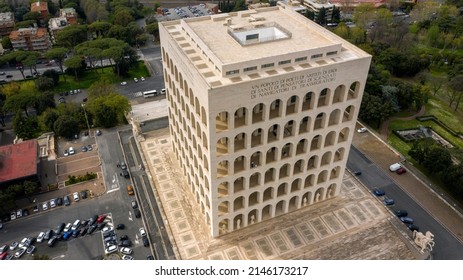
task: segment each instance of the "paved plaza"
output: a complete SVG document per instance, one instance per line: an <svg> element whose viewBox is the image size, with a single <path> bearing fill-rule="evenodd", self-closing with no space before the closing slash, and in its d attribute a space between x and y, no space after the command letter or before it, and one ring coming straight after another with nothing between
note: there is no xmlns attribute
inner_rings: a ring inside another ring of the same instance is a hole
<svg viewBox="0 0 463 280"><path fill-rule="evenodd" d="M321 202L298 210L225 235L218 238L212 239L191 193L171 147L171 139L167 128L144 134L140 143L158 198L162 205L166 221L179 259L192 260L202 259L221 260L241 260L252 259L263 260L286 259L318 259L325 260L348 259L423 259L412 243L408 229L390 213L386 207L364 187L360 183L354 176L347 172L344 177L340 195L336 198Z"/></svg>

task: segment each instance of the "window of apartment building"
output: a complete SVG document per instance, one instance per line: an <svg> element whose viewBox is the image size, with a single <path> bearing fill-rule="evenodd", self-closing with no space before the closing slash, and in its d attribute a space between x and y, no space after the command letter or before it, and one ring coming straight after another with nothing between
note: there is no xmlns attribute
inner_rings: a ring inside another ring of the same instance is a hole
<svg viewBox="0 0 463 280"><path fill-rule="evenodd" d="M231 75L240 73L239 72L239 70L230 70L232 71L228 71L227 70L226 75Z"/></svg>
<svg viewBox="0 0 463 280"><path fill-rule="evenodd" d="M331 52L327 52L326 56L327 55L328 56L332 55L336 55L337 53L337 51L333 51Z"/></svg>
<svg viewBox="0 0 463 280"><path fill-rule="evenodd" d="M260 67L263 68L267 68L275 66L274 65L274 63L267 63L269 64L264 64Z"/></svg>
<svg viewBox="0 0 463 280"><path fill-rule="evenodd" d="M283 65L291 63L291 60L285 60L284 61L280 61L279 60L278 65Z"/></svg>
<svg viewBox="0 0 463 280"><path fill-rule="evenodd" d="M323 54L314 54L316 55L312 55L311 58L312 59L319 58L323 56Z"/></svg>
<svg viewBox="0 0 463 280"><path fill-rule="evenodd" d="M257 66L252 66L254 67L250 67L244 68L244 72L252 71L257 70Z"/></svg>
<svg viewBox="0 0 463 280"><path fill-rule="evenodd" d="M307 59L307 57L298 57L300 58L296 58L295 61L296 62L306 61Z"/></svg>

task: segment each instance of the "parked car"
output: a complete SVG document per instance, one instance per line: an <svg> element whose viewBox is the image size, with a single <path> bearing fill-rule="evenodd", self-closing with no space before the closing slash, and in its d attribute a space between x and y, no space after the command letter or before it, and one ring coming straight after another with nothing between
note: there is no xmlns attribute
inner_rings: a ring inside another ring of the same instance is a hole
<svg viewBox="0 0 463 280"><path fill-rule="evenodd" d="M358 176L362 174L362 172L360 171L354 171L354 175Z"/></svg>
<svg viewBox="0 0 463 280"><path fill-rule="evenodd" d="M103 222L105 219L107 215L106 214L102 214L100 215L99 215L96 221L98 224L103 223Z"/></svg>
<svg viewBox="0 0 463 280"><path fill-rule="evenodd" d="M87 190L84 190L80 192L80 195L82 199L86 199L87 197Z"/></svg>
<svg viewBox="0 0 463 280"><path fill-rule="evenodd" d="M119 84L123 86L127 85L127 83L128 82L124 81Z"/></svg>
<svg viewBox="0 0 463 280"><path fill-rule="evenodd" d="M78 229L74 231L73 230L72 236L75 238L79 236L81 232L81 231L82 230Z"/></svg>
<svg viewBox="0 0 463 280"><path fill-rule="evenodd" d="M140 78L141 81L145 81L145 78L143 77Z"/></svg>
<svg viewBox="0 0 463 280"><path fill-rule="evenodd" d="M71 230L72 226L71 222L70 224L69 222L65 227L63 231L65 233L69 232Z"/></svg>
<svg viewBox="0 0 463 280"><path fill-rule="evenodd" d="M45 234L45 232L40 232L38 236L37 237L37 242L40 243L44 240Z"/></svg>
<svg viewBox="0 0 463 280"><path fill-rule="evenodd" d="M131 203L132 210L133 209L137 209L138 207L137 201L136 200L132 200Z"/></svg>
<svg viewBox="0 0 463 280"><path fill-rule="evenodd" d="M133 186L129 185L128 184L127 189L128 195L134 195L134 191Z"/></svg>
<svg viewBox="0 0 463 280"><path fill-rule="evenodd" d="M16 249L18 247L19 243L15 241L11 243L9 247L10 250L12 251Z"/></svg>
<svg viewBox="0 0 463 280"><path fill-rule="evenodd" d="M128 236L126 235L122 235L119 239L119 241L126 240L128 240Z"/></svg>
<svg viewBox="0 0 463 280"><path fill-rule="evenodd" d="M18 209L16 212L16 217L19 218L23 216L23 210L22 209Z"/></svg>
<svg viewBox="0 0 463 280"><path fill-rule="evenodd" d="M75 202L78 202L80 199L78 192L74 192L73 194L73 198Z"/></svg>
<svg viewBox="0 0 463 280"><path fill-rule="evenodd" d="M400 175L406 173L407 172L405 168L402 167L398 169L397 168L396 173Z"/></svg>
<svg viewBox="0 0 463 280"><path fill-rule="evenodd" d="M103 234L104 233L109 232L114 230L114 228L110 226L106 227L105 227L101 230Z"/></svg>
<svg viewBox="0 0 463 280"><path fill-rule="evenodd" d="M161 94L166 94L166 89L164 88L162 89L161 90Z"/></svg>
<svg viewBox="0 0 463 280"><path fill-rule="evenodd" d="M56 200L57 207L58 206L62 206L63 204L63 198L62 197L58 197Z"/></svg>
<svg viewBox="0 0 463 280"><path fill-rule="evenodd" d="M121 174L120 172L120 176L121 176L128 179L129 177L130 179L130 176L127 170L122 170Z"/></svg>
<svg viewBox="0 0 463 280"><path fill-rule="evenodd" d="M118 245L121 247L128 247L132 246L132 242L129 240L124 240L120 241Z"/></svg>
<svg viewBox="0 0 463 280"><path fill-rule="evenodd" d="M67 231L69 232L64 233L62 237L62 240L67 240L65 241L69 240L72 235L73 232L71 231Z"/></svg>
<svg viewBox="0 0 463 280"><path fill-rule="evenodd" d="M147 237L148 236L145 236L142 238L144 247L148 247L149 245L149 241Z"/></svg>
<svg viewBox="0 0 463 280"><path fill-rule="evenodd" d="M54 232L53 230L52 230L47 230L49 231L45 232L44 239L47 240L49 240L52 236L53 238Z"/></svg>
<svg viewBox="0 0 463 280"><path fill-rule="evenodd" d="M96 130L96 134L97 136L101 136L102 134L103 133L99 130Z"/></svg>
<svg viewBox="0 0 463 280"><path fill-rule="evenodd" d="M16 212L11 212L10 216L10 220L15 220L16 218Z"/></svg>
<svg viewBox="0 0 463 280"><path fill-rule="evenodd" d="M376 188L373 190L373 194L376 196L384 196L385 194L385 192L381 189Z"/></svg>
<svg viewBox="0 0 463 280"><path fill-rule="evenodd" d="M26 253L28 254L32 254L35 250L36 247L32 245L30 246L26 249Z"/></svg>
<svg viewBox="0 0 463 280"><path fill-rule="evenodd" d="M81 236L85 236L87 233L89 228L87 227L86 227L82 229Z"/></svg>
<svg viewBox="0 0 463 280"><path fill-rule="evenodd" d="M78 218L73 224L71 228L72 231L74 231L80 228L81 224L81 222Z"/></svg>
<svg viewBox="0 0 463 280"><path fill-rule="evenodd" d="M391 206L395 204L393 203L395 203L393 199L389 198L387 198L384 200L384 204L387 206Z"/></svg>
<svg viewBox="0 0 463 280"><path fill-rule="evenodd" d="M134 258L132 256L128 255L123 255L122 258L122 260L134 260Z"/></svg>
<svg viewBox="0 0 463 280"><path fill-rule="evenodd" d="M151 255L147 255L146 259L149 260L154 260L154 257Z"/></svg>
<svg viewBox="0 0 463 280"><path fill-rule="evenodd" d="M37 206L36 204L33 208L33 212L38 212L39 210L38 204Z"/></svg>
<svg viewBox="0 0 463 280"><path fill-rule="evenodd" d="M22 254L23 256L26 251L27 250L23 248L21 249L15 253L15 258L19 259L20 257L21 259Z"/></svg>
<svg viewBox="0 0 463 280"><path fill-rule="evenodd" d="M401 217L400 219L403 223L408 224L412 224L414 223L414 219L413 219L409 217Z"/></svg>
<svg viewBox="0 0 463 280"><path fill-rule="evenodd" d="M147 235L145 229L144 228L140 228L139 231L139 232L142 237Z"/></svg>
<svg viewBox="0 0 463 280"><path fill-rule="evenodd" d="M406 217L408 214L409 213L405 210L398 210L394 212L396 216L400 218L401 217Z"/></svg>
<svg viewBox="0 0 463 280"><path fill-rule="evenodd" d="M419 227L413 224L408 224L407 227L412 231L416 231L414 230L419 231Z"/></svg>
<svg viewBox="0 0 463 280"><path fill-rule="evenodd" d="M97 222L98 217L99 216L95 215L89 219L88 225L91 226Z"/></svg>
<svg viewBox="0 0 463 280"><path fill-rule="evenodd" d="M125 162L122 162L119 164L121 169L124 170L128 169L127 168L127 164L126 166Z"/></svg>
<svg viewBox="0 0 463 280"><path fill-rule="evenodd" d="M125 228L125 225L123 224L118 224L116 227L117 230L121 230Z"/></svg>
<svg viewBox="0 0 463 280"><path fill-rule="evenodd" d="M83 152L87 152L87 147L85 144L83 147L82 145L81 151Z"/></svg>
<svg viewBox="0 0 463 280"><path fill-rule="evenodd" d="M87 145L87 150L90 151L94 150L93 149L92 145L90 144Z"/></svg>
<svg viewBox="0 0 463 280"><path fill-rule="evenodd" d="M64 204L65 206L69 206L70 204L70 200L69 196L65 195L67 196L64 196L63 201L64 199Z"/></svg>
<svg viewBox="0 0 463 280"><path fill-rule="evenodd" d="M56 236L54 237L52 237L48 242L48 246L51 247L52 247L56 244L57 240L58 240Z"/></svg>
<svg viewBox="0 0 463 280"><path fill-rule="evenodd" d="M51 199L50 202L50 208L55 208L56 207L56 203L55 199Z"/></svg>
<svg viewBox="0 0 463 280"><path fill-rule="evenodd" d="M6 245L2 245L4 246L0 247L0 254L1 254L7 251L8 250L8 246Z"/></svg>
<svg viewBox="0 0 463 280"><path fill-rule="evenodd" d="M140 218L141 217L141 213L139 209L134 209L133 212L134 210L134 214L136 218Z"/></svg>
<svg viewBox="0 0 463 280"><path fill-rule="evenodd" d="M138 81L138 79L136 77L133 79L136 84Z"/></svg>
<svg viewBox="0 0 463 280"><path fill-rule="evenodd" d="M105 253L108 254L110 254L117 251L117 245L112 245L108 246L105 250Z"/></svg>
<svg viewBox="0 0 463 280"><path fill-rule="evenodd" d="M364 133L367 132L367 129L363 127L357 130L359 134L360 133Z"/></svg>
<svg viewBox="0 0 463 280"><path fill-rule="evenodd" d="M42 205L42 207L43 211L49 210L48 209L48 203L46 202L45 201Z"/></svg>
<svg viewBox="0 0 463 280"><path fill-rule="evenodd" d="M58 224L55 230L55 233L58 235L62 233L65 227L65 224L63 223L59 223L61 224Z"/></svg>
<svg viewBox="0 0 463 280"><path fill-rule="evenodd" d="M69 155L74 155L75 153L75 149L72 147L70 147L69 150Z"/></svg>
<svg viewBox="0 0 463 280"><path fill-rule="evenodd" d="M92 224L94 225L90 226L87 232L87 234L91 234L97 229L97 225L96 224Z"/></svg>
<svg viewBox="0 0 463 280"><path fill-rule="evenodd" d="M121 249L120 247L120 252L124 254L128 254L128 255L132 254L133 250L132 252L132 249L126 247L122 247Z"/></svg>

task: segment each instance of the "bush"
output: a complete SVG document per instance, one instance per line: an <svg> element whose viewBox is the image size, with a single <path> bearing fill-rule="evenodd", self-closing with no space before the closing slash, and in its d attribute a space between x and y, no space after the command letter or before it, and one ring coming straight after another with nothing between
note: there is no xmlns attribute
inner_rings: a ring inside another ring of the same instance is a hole
<svg viewBox="0 0 463 280"><path fill-rule="evenodd" d="M97 178L97 174L93 173L88 173L88 171L85 175L81 175L77 176L69 175L68 178L69 178L65 183L65 185L70 185L78 183L87 181L92 180Z"/></svg>

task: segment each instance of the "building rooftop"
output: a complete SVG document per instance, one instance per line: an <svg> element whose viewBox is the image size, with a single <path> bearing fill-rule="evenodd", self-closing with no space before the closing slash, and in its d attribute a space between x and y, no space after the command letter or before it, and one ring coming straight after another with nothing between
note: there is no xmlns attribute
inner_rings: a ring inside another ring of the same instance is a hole
<svg viewBox="0 0 463 280"><path fill-rule="evenodd" d="M26 36L32 37L30 36L42 37L47 34L47 32L46 28L34 28L32 27L28 28L21 28L17 30L14 30L9 34L10 40L16 40L20 38L21 37L28 37Z"/></svg>
<svg viewBox="0 0 463 280"><path fill-rule="evenodd" d="M37 173L37 157L38 149L37 140L34 139L21 142L21 143L4 146L0 146L0 183L7 182L16 179L27 177L33 175Z"/></svg>
<svg viewBox="0 0 463 280"><path fill-rule="evenodd" d="M68 24L67 18L65 17L59 17L57 18L51 18L49 21L49 27L51 30L60 29L61 29L67 26Z"/></svg>
<svg viewBox="0 0 463 280"><path fill-rule="evenodd" d="M48 11L48 5L46 1L44 2L39 2L41 1L37 2L31 3L31 12L35 12Z"/></svg>
<svg viewBox="0 0 463 280"><path fill-rule="evenodd" d="M10 12L6 12L4 13L0 13L0 23L5 21L8 22L14 21L13 15L14 14Z"/></svg>
<svg viewBox="0 0 463 280"><path fill-rule="evenodd" d="M314 62L322 60L331 55L323 64L368 57L368 54L322 27L288 8L278 7L269 7L260 9L186 19L161 23L186 54L191 61L203 75L212 87L227 84L229 79L238 76L244 77L243 73L248 70L249 66L258 68L264 65L276 65L292 66L296 70L314 66L309 64L312 57Z"/></svg>

